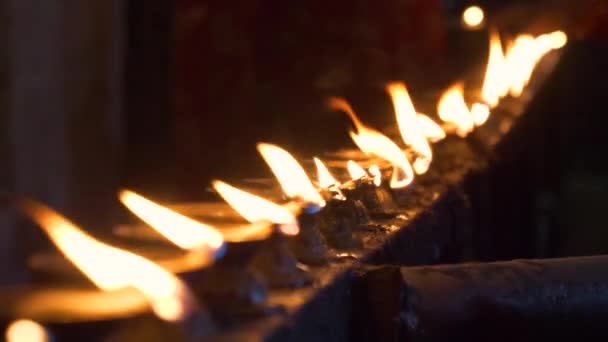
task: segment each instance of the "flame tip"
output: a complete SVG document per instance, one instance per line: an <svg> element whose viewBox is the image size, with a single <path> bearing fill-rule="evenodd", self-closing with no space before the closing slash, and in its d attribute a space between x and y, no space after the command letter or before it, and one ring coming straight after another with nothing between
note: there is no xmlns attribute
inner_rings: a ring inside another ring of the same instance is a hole
<svg viewBox="0 0 608 342"><path fill-rule="evenodd" d="M39 225L61 252L99 288L105 291L115 290L126 287L131 286L140 291L148 300L155 314L162 319L170 321L178 321L190 314L196 305L196 300L188 288L180 279L148 259L131 252L110 245L100 241L88 234L63 216L40 202L29 199L23 199L21 209L35 222Z"/></svg>

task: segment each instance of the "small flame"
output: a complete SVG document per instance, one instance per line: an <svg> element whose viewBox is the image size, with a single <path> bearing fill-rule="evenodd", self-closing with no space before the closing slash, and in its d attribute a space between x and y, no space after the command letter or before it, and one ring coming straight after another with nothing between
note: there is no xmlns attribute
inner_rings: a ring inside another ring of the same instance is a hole
<svg viewBox="0 0 608 342"><path fill-rule="evenodd" d="M7 328L5 336L7 342L45 342L49 341L49 337L46 330L43 326L36 322L31 320L23 319L12 321Z"/></svg>
<svg viewBox="0 0 608 342"><path fill-rule="evenodd" d="M434 143L443 140L446 136L445 131L434 121L426 115L422 114L417 114L417 123L424 133L425 137L431 142Z"/></svg>
<svg viewBox="0 0 608 342"><path fill-rule="evenodd" d="M403 140L407 145L411 146L413 150L421 156L414 161L413 167L417 174L424 174L428 169L432 160L432 151L423 131L418 124L418 115L414 107L410 97L404 84L397 82L387 84L386 90L390 95L394 106L399 129Z"/></svg>
<svg viewBox="0 0 608 342"><path fill-rule="evenodd" d="M374 180L373 181L376 186L380 186L382 182L382 176L380 168L375 163L368 168L369 174L373 176Z"/></svg>
<svg viewBox="0 0 608 342"><path fill-rule="evenodd" d="M119 199L129 210L173 243L181 248L186 249L208 250L210 255L211 260L214 254L219 253L224 243L221 233L212 227L182 215L153 202L134 192L127 190L123 190L119 192Z"/></svg>
<svg viewBox="0 0 608 342"><path fill-rule="evenodd" d="M552 44L552 49L559 49L563 47L567 44L568 40L568 38L565 32L559 30L548 34L550 37Z"/></svg>
<svg viewBox="0 0 608 342"><path fill-rule="evenodd" d="M448 89L440 98L437 109L440 118L445 122L452 124L456 127L456 132L459 136L464 137L474 129L474 120L465 102L463 95L463 86L461 83L457 83Z"/></svg>
<svg viewBox="0 0 608 342"><path fill-rule="evenodd" d="M174 275L152 262L138 255L103 243L84 232L68 220L44 205L28 199L21 199L18 203L19 208L40 225L52 241L73 264L78 268L99 288L106 291L117 290L125 287L132 286L141 292L148 300L157 316L167 321L179 321L188 316L196 306L196 299L185 284Z"/></svg>
<svg viewBox="0 0 608 342"><path fill-rule="evenodd" d="M316 166L318 174L318 183L321 188L328 188L339 183L332 175L322 161L318 158L314 157L314 162Z"/></svg>
<svg viewBox="0 0 608 342"><path fill-rule="evenodd" d="M487 67L481 93L482 98L492 109L498 105L499 100L507 94L509 90L508 76L506 73L506 63L499 34L496 30L491 30L490 34L489 55Z"/></svg>
<svg viewBox="0 0 608 342"><path fill-rule="evenodd" d="M471 107L471 112L472 118L476 126L480 126L484 124L487 120L489 118L490 112L489 108L487 105L480 103L474 103Z"/></svg>
<svg viewBox="0 0 608 342"><path fill-rule="evenodd" d="M356 180L367 176L367 174L364 169L355 162L351 160L350 159L347 163L347 169L352 180Z"/></svg>
<svg viewBox="0 0 608 342"><path fill-rule="evenodd" d="M384 135L374 129L364 126L355 114L351 107L346 100L339 98L331 98L329 102L330 108L345 112L351 119L357 131L349 131L351 137L355 143L364 153L376 155L392 163L393 167L393 172L390 184L391 188L402 188L407 186L414 180L414 170L402 150L394 142Z"/></svg>
<svg viewBox="0 0 608 342"><path fill-rule="evenodd" d="M299 229L296 218L289 209L234 187L216 179L212 184L217 193L244 218L250 222L269 221L280 225L280 230L287 235L298 235Z"/></svg>
<svg viewBox="0 0 608 342"><path fill-rule="evenodd" d="M285 150L275 145L260 142L257 146L258 150L278 180L287 196L293 198L299 198L319 205L324 206L325 202L317 191L304 170L291 154Z"/></svg>

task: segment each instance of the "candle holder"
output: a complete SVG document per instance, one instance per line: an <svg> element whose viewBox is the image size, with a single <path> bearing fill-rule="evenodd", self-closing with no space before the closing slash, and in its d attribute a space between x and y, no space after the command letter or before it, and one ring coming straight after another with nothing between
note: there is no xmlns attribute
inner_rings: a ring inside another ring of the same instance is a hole
<svg viewBox="0 0 608 342"><path fill-rule="evenodd" d="M298 261L308 265L323 265L327 263L328 259L328 249L326 241L320 230L321 224L321 208L314 204L304 204L302 211L297 218L300 229L299 234L288 238L288 243L290 248L296 257Z"/></svg>
<svg viewBox="0 0 608 342"><path fill-rule="evenodd" d="M297 261L289 247L287 239L282 233L274 232L271 237L260 245L257 252L252 261L250 267L256 272L263 276L269 286L276 289L285 288L298 288L310 284L311 280L309 275L297 265Z"/></svg>
<svg viewBox="0 0 608 342"><path fill-rule="evenodd" d="M321 215L321 220L320 229L331 246L340 249L353 249L361 246L361 243L354 237L354 231L361 229L369 223L369 216L363 203L359 200L348 198L341 199L335 198L326 199L326 205L323 209Z"/></svg>
<svg viewBox="0 0 608 342"><path fill-rule="evenodd" d="M361 202L372 217L390 217L398 215L398 208L395 202L386 182L382 182L380 185L376 185L372 177L366 176L364 177L346 182L339 187L347 198Z"/></svg>
<svg viewBox="0 0 608 342"><path fill-rule="evenodd" d="M190 285L198 296L207 304L214 318L224 326L230 326L239 322L279 312L283 309L279 306L267 306L268 289L265 279L248 267L252 259L263 245L264 241L253 241L241 243L229 243L226 255L216 263L202 272L196 279L192 279Z"/></svg>

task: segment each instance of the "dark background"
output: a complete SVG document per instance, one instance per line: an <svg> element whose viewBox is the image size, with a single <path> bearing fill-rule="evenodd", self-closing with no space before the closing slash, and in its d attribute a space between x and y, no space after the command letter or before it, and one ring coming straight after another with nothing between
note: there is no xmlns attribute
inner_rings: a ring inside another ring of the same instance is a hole
<svg viewBox="0 0 608 342"><path fill-rule="evenodd" d="M60 1L43 3L33 0L2 1L0 9L0 62L1 185L8 190L28 194L53 206L89 230L102 231L127 218L115 198L116 188L129 187L160 201L197 200L213 197L206 189L212 177L230 180L270 175L254 148L257 141L277 143L302 158L353 145L347 135L348 120L323 108L328 95L346 96L362 118L377 128L394 125L390 103L382 88L387 80L406 80L418 109L433 114L438 92L465 74L468 88L479 87L479 69L486 61L486 32L462 30L459 19L467 1L414 0L285 2L276 0L232 1L179 0L174 2L157 0ZM542 242L524 256L549 256L606 253L608 242L603 215L607 211L608 179L603 161L605 146L605 82L608 71L606 5L601 1L477 1L487 11L488 19L506 34L522 31L531 18L544 17L539 33L566 26L572 42L544 94L549 100L539 109L547 122L546 160L544 181L534 184L536 224L529 237ZM0 258L6 261L0 274L13 274L28 253L47 244L42 234L7 211L0 218Z"/></svg>

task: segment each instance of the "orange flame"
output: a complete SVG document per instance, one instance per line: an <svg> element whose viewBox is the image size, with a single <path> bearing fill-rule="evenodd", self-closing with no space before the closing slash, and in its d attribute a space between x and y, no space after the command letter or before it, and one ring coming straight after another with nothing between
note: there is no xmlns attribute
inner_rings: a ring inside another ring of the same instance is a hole
<svg viewBox="0 0 608 342"><path fill-rule="evenodd" d="M510 94L514 97L519 97L522 93L524 88L528 83L536 62L534 38L530 35L519 35L507 53L506 59L507 71L508 69L507 75L509 78Z"/></svg>
<svg viewBox="0 0 608 342"><path fill-rule="evenodd" d="M376 186L380 186L382 182L382 176L380 168L376 164L372 164L368 169L369 174L373 176L374 180L373 181Z"/></svg>
<svg viewBox="0 0 608 342"><path fill-rule="evenodd" d="M367 176L367 174L365 170L355 162L351 160L350 159L347 163L347 169L352 180L356 180Z"/></svg>
<svg viewBox="0 0 608 342"><path fill-rule="evenodd" d="M334 178L330 172L324 164L319 158L314 157L313 159L317 169L318 175L318 183L321 188L328 188L337 184L339 182Z"/></svg>
<svg viewBox="0 0 608 342"><path fill-rule="evenodd" d="M393 103L399 128L403 141L421 156L414 161L413 167L417 174L424 174L428 169L432 160L432 151L423 131L418 124L418 115L414 107L410 97L404 84L399 82L396 82L387 84L386 90L390 95Z"/></svg>
<svg viewBox="0 0 608 342"><path fill-rule="evenodd" d="M499 100L507 94L509 90L508 77L506 73L506 63L499 34L496 30L491 30L490 34L489 55L487 67L481 93L482 99L492 108L498 105Z"/></svg>
<svg viewBox="0 0 608 342"><path fill-rule="evenodd" d="M559 49L563 47L567 44L568 40L566 33L560 30L556 31L555 31L548 34L551 40L552 49Z"/></svg>
<svg viewBox="0 0 608 342"><path fill-rule="evenodd" d="M214 180L211 184L221 197L244 218L250 222L269 221L280 225L280 230L287 235L297 235L299 231L297 220L293 213L289 209L234 187L219 180Z"/></svg>
<svg viewBox="0 0 608 342"><path fill-rule="evenodd" d="M520 96L531 77L535 67L539 61L550 50L562 48L567 42L567 37L565 33L561 31L557 31L541 35L535 38L528 34L524 34L517 36L515 41L507 53L505 60L507 71L505 76L508 76L508 82L510 94L514 97Z"/></svg>
<svg viewBox="0 0 608 342"><path fill-rule="evenodd" d="M356 133L352 131L348 132L355 143L364 153L376 155L392 163L393 167L393 172L390 184L391 188L402 188L407 186L414 180L414 172L411 165L403 152L394 142L384 135L377 131L362 124L346 100L339 98L331 98L329 102L330 108L344 112L349 116L356 128Z"/></svg>
<svg viewBox="0 0 608 342"><path fill-rule="evenodd" d="M417 123L424 133L425 137L431 142L434 143L443 140L446 136L445 131L434 121L426 115L418 113L417 116Z"/></svg>
<svg viewBox="0 0 608 342"><path fill-rule="evenodd" d="M18 203L19 208L41 226L52 241L73 264L78 268L99 288L106 291L117 290L125 287L132 286L141 292L148 300L157 316L167 321L178 321L187 317L196 307L196 300L186 285L181 282L177 277L154 263L136 254L102 243L84 232L71 222L49 208L37 202L22 198Z"/></svg>
<svg viewBox="0 0 608 342"><path fill-rule="evenodd" d="M487 120L489 118L490 112L489 108L487 105L480 103L474 103L471 107L471 112L472 118L476 126L480 126L484 124Z"/></svg>
<svg viewBox="0 0 608 342"><path fill-rule="evenodd" d="M257 148L264 159L269 166L282 187L287 196L293 198L299 198L319 205L324 206L325 202L317 191L304 170L291 154L285 150L275 145L264 143L258 143Z"/></svg>
<svg viewBox="0 0 608 342"><path fill-rule="evenodd" d="M440 119L455 126L456 128L456 132L459 136L464 137L474 129L474 120L465 102L463 95L463 86L461 83L457 83L448 89L441 97L438 103L438 107L437 108Z"/></svg>
<svg viewBox="0 0 608 342"><path fill-rule="evenodd" d="M49 341L49 337L47 331L43 326L36 322L31 320L23 319L12 321L7 328L5 336L7 342L45 342Z"/></svg>
<svg viewBox="0 0 608 342"><path fill-rule="evenodd" d="M162 235L179 247L185 249L207 250L211 259L213 255L219 252L224 243L221 233L213 227L194 220L153 202L134 192L127 190L123 190L119 192L119 199L128 209Z"/></svg>

